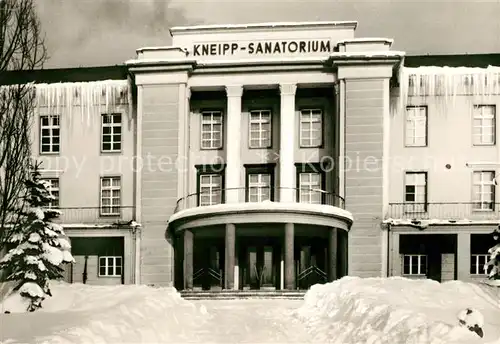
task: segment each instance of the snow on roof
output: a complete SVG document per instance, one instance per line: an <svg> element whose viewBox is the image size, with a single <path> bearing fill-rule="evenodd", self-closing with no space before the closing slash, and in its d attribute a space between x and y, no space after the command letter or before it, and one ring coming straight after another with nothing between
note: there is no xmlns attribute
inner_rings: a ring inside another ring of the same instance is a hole
<svg viewBox="0 0 500 344"><path fill-rule="evenodd" d="M35 87L40 88L56 87L67 86L96 86L100 85L119 86L124 86L128 85L128 80L114 80L109 79L109 80L90 81L82 82L67 82L47 83L43 83L35 84Z"/></svg>
<svg viewBox="0 0 500 344"><path fill-rule="evenodd" d="M451 219L426 219L422 220L414 219L394 219L390 218L383 221L384 224L389 224L397 226L410 226L414 227L425 228L431 225L468 225L472 224L479 225L496 225L500 224L500 219L492 220L480 220L458 219L457 220Z"/></svg>
<svg viewBox="0 0 500 344"><path fill-rule="evenodd" d="M358 22L356 21L317 21L315 22L278 22L258 23L236 24L222 24L208 25L186 26L177 26L170 29L171 34L176 33L192 31L198 31L215 30L222 29L227 30L267 28L306 27L315 27L348 26L346 27L352 26L356 29Z"/></svg>
<svg viewBox="0 0 500 344"><path fill-rule="evenodd" d="M467 67L431 66L409 67L404 67L405 74L410 75L471 75L475 74L496 73L500 73L500 66L491 66L491 65L486 68L474 67Z"/></svg>
<svg viewBox="0 0 500 344"><path fill-rule="evenodd" d="M186 64L190 63L194 63L197 61L193 59L181 58L146 58L144 59L132 59L125 61L126 66L127 65L135 65L148 64L152 64L171 63L169 64L181 63Z"/></svg>
<svg viewBox="0 0 500 344"><path fill-rule="evenodd" d="M180 50L186 52L188 51L184 48L177 46L156 46L154 47L143 47L136 49L136 52L140 52L148 50L150 51L159 50Z"/></svg>
<svg viewBox="0 0 500 344"><path fill-rule="evenodd" d="M368 38L359 38L345 39L338 41L338 44L353 43L357 42L362 43L370 43L383 42L391 44L395 41L393 39L385 38L370 37Z"/></svg>

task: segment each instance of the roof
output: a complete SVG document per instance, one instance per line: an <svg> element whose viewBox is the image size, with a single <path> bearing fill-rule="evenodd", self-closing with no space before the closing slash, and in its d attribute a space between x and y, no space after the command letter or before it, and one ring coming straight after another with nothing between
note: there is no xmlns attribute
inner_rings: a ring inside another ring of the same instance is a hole
<svg viewBox="0 0 500 344"><path fill-rule="evenodd" d="M83 82L107 80L127 80L128 70L126 65L116 65L114 66L85 67L71 68L43 69L26 71L12 71L0 73L0 85L19 84L31 82L44 83L73 82Z"/></svg>
<svg viewBox="0 0 500 344"><path fill-rule="evenodd" d="M500 66L500 54L494 53L490 54L472 54L450 55L422 55L406 56L404 62L404 67L411 67L434 66L442 67L446 66L451 67L470 67L485 68L490 65L495 66Z"/></svg>

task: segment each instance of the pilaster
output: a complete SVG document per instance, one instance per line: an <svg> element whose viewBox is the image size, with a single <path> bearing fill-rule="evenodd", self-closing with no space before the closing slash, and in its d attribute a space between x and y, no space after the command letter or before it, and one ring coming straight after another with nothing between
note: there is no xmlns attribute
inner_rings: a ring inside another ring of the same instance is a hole
<svg viewBox="0 0 500 344"><path fill-rule="evenodd" d="M280 120L280 145L279 162L280 166L279 170L280 176L280 202L287 202L294 203L296 200L296 191L294 157L296 142L296 120L295 97L297 88L296 84L280 84L281 103Z"/></svg>

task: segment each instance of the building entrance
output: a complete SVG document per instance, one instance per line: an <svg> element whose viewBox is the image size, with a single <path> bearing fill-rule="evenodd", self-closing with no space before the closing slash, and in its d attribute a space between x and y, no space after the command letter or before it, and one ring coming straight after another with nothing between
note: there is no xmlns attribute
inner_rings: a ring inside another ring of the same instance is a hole
<svg viewBox="0 0 500 344"><path fill-rule="evenodd" d="M225 261L224 252L224 244L223 240L211 239L205 239L202 241L196 242L196 248L194 251L194 255L193 259L194 263L193 276L193 287L197 289L210 290L220 290L223 288L224 278L224 265Z"/></svg>
<svg viewBox="0 0 500 344"><path fill-rule="evenodd" d="M327 271L328 267L327 252L327 247L323 240L318 240L310 239L308 240L298 240L298 246L295 252L296 281L298 289L309 289L312 285L320 283L326 283L328 279Z"/></svg>
<svg viewBox="0 0 500 344"><path fill-rule="evenodd" d="M280 272L279 268L280 258L280 246L276 241L268 239L239 239L239 256L240 278L240 289L279 289L279 280Z"/></svg>

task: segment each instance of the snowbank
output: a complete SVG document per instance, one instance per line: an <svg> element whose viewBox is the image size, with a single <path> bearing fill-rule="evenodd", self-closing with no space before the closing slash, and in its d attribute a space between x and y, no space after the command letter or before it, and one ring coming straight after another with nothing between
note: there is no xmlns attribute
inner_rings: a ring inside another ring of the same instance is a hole
<svg viewBox="0 0 500 344"><path fill-rule="evenodd" d="M441 343L491 343L500 344L500 289L484 285L463 283L458 281L447 282L442 284L429 280L413 280L397 277L386 279L378 278L364 279L353 277L346 277L332 283L314 286L306 293L304 305L295 312L295 316L305 322L315 341L344 344L355 343L389 344L400 343L436 344ZM458 325L458 315L469 306L477 310L484 316L483 338Z"/></svg>
<svg viewBox="0 0 500 344"><path fill-rule="evenodd" d="M209 317L205 308L198 309L191 303L182 299L174 288L155 288L144 286L93 286L52 282L51 287L54 296L43 301L43 308L33 313L15 314L26 310L18 294L13 294L6 298L0 306L0 321L2 329L0 333L0 343L35 343L39 344L88 343L156 343L183 342L191 330L205 322ZM2 314L8 310L12 314ZM30 330L26 331L28 322Z"/></svg>

